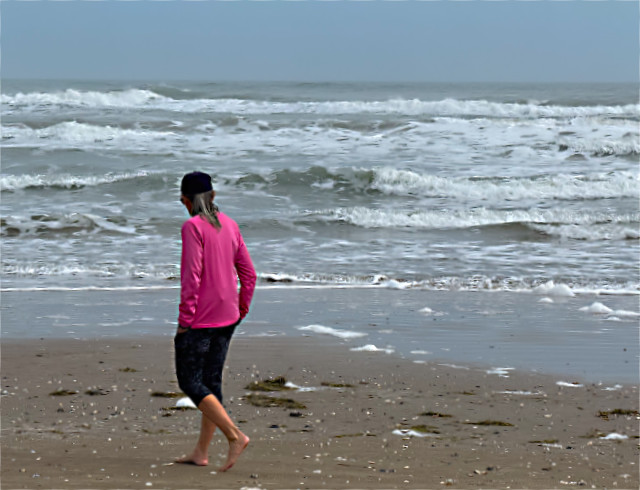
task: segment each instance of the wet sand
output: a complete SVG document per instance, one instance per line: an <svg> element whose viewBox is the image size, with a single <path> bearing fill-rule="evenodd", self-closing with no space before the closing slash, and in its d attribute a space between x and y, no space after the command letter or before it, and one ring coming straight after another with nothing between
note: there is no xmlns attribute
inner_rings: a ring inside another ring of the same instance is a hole
<svg viewBox="0 0 640 490"><path fill-rule="evenodd" d="M604 296L582 295L552 298L528 293L403 290L366 288L276 287L257 288L249 317L237 328L236 337L271 335L294 337L310 334L309 343L328 336L299 329L313 324L365 335L350 340L353 348L369 344L394 351L394 355L407 359L511 367L521 372L559 373L592 381L639 384L638 361L640 357L638 338L638 316L621 317L616 321L606 315L580 311L598 301L615 311L624 310L639 316L637 296ZM2 291L2 339L32 338L104 339L172 335L175 329L179 289L156 289L124 290Z"/></svg>
<svg viewBox="0 0 640 490"><path fill-rule="evenodd" d="M446 366L434 363L419 364L377 352L350 352L348 347L317 338L236 338L231 345L224 385L225 404L240 427L252 440L236 466L226 473L215 472L226 456L226 443L219 433L213 440L208 467L173 464L173 460L191 450L199 430L199 411L174 409L177 399L165 395L179 392L174 375L172 341L164 336L135 339L83 340L4 340L2 347L2 488L527 488L638 488L638 387L633 385L595 384L553 376L505 371L502 376L479 366ZM271 393L248 390L252 382L282 376L301 388ZM258 407L250 403L252 394L289 399L302 405Z"/></svg>

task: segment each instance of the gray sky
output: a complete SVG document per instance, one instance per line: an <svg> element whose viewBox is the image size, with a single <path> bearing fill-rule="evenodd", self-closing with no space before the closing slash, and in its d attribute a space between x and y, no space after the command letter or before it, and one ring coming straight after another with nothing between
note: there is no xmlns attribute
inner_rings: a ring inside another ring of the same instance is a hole
<svg viewBox="0 0 640 490"><path fill-rule="evenodd" d="M1 3L2 24L1 41L2 62L0 75L4 78L77 78L86 79L360 81L571 81L637 81L639 74L638 2L632 1L520 1L490 2L478 0L467 2L444 1L364 2L343 1L261 2L181 1L23 2L9 0Z"/></svg>

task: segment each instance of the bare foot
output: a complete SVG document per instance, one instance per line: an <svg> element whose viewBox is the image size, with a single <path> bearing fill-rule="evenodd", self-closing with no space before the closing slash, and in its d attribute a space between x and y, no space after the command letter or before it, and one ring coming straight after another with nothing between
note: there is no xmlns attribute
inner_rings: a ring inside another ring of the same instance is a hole
<svg viewBox="0 0 640 490"><path fill-rule="evenodd" d="M248 445L250 441L249 437L244 434L240 432L239 438L229 442L229 447L228 458L225 464L221 467L220 467L219 471L223 472L229 470L235 463L240 455Z"/></svg>
<svg viewBox="0 0 640 490"><path fill-rule="evenodd" d="M190 455L182 457L175 460L176 463L185 464L190 464L200 466L204 466L208 465L208 459L207 455L203 456L195 452Z"/></svg>

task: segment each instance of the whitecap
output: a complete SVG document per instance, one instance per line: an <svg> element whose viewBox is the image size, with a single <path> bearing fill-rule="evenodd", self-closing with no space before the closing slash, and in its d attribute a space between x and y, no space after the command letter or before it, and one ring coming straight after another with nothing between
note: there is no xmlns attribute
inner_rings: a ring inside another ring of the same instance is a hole
<svg viewBox="0 0 640 490"><path fill-rule="evenodd" d="M4 106L36 109L53 105L91 107L147 108L186 112L216 112L242 114L385 114L422 115L436 117L478 117L515 119L564 118L637 117L640 105L632 104L607 106L603 105L577 106L547 105L532 101L525 103L511 103L482 100L460 100L449 98L434 101L428 100L396 98L383 100L359 101L346 100L326 101L295 101L291 102L229 98L174 99L149 90L139 89L117 90L103 92L68 89L64 91L2 94L0 100Z"/></svg>
<svg viewBox="0 0 640 490"><path fill-rule="evenodd" d="M497 226L513 224L521 224L534 230L554 234L557 227L566 226L569 230L591 228L605 221L621 230L622 238L627 236L628 223L640 221L640 214L614 215L610 213L596 213L576 211L565 209L542 210L538 209L516 210L504 210L481 207L465 210L436 210L412 211L393 209L379 209L357 206L348 208L335 208L305 211L305 218L313 220L344 223L363 228L392 228L431 229L460 229L485 226ZM537 292L559 296L571 296L565 285L558 285L555 289L552 281L538 288ZM575 237L595 240L615 238L615 234L610 236L606 233L601 236L585 237L581 235Z"/></svg>
<svg viewBox="0 0 640 490"><path fill-rule="evenodd" d="M324 190L329 190L334 188L336 183L332 180L328 180L322 183L316 182L310 185L313 187L318 188Z"/></svg>
<svg viewBox="0 0 640 490"><path fill-rule="evenodd" d="M592 173L585 175L560 174L552 176L528 176L506 179L478 179L470 177L447 177L387 167L374 168L374 178L370 188L392 195L430 195L471 198L482 200L510 200L514 201L526 199L546 200L551 198L572 199L619 197L623 196L634 197L639 195L637 184L637 174L629 171L617 171L606 173ZM624 155L626 149L621 149Z"/></svg>
<svg viewBox="0 0 640 490"><path fill-rule="evenodd" d="M137 171L139 172L110 173L100 176L82 176L65 174L59 175L28 174L22 175L6 175L0 176L0 191L33 188L58 187L69 189L88 186L96 186L144 178L154 173L147 171Z"/></svg>

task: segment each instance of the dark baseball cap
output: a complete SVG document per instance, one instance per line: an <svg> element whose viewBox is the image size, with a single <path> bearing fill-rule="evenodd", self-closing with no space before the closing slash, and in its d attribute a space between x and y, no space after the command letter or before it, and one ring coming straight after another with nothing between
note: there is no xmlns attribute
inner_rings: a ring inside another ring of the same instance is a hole
<svg viewBox="0 0 640 490"><path fill-rule="evenodd" d="M213 190L212 183L212 179L210 175L199 171L195 171L185 175L182 180L181 185L181 193L185 196L195 196L195 195Z"/></svg>

